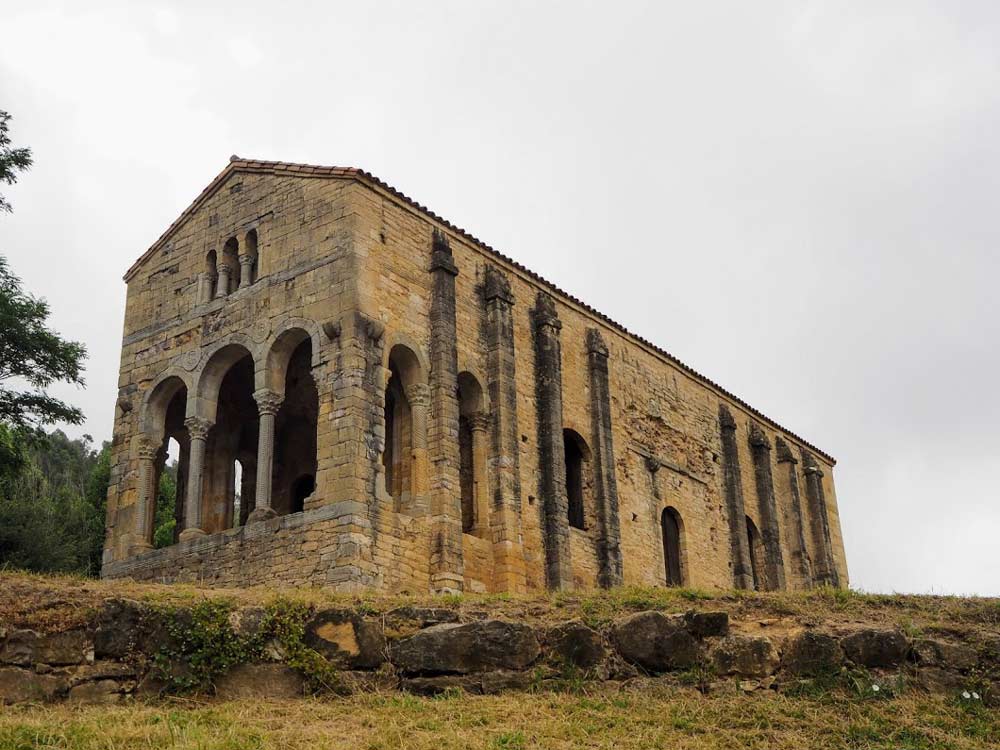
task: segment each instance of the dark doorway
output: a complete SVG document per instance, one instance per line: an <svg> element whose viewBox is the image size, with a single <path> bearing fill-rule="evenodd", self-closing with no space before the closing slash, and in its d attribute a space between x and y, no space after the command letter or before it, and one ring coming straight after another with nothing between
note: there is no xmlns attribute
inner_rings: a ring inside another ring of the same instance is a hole
<svg viewBox="0 0 1000 750"><path fill-rule="evenodd" d="M291 493L291 502L290 513L302 512L304 509L304 500L315 491L315 476L307 474L296 479L292 486Z"/></svg>
<svg viewBox="0 0 1000 750"><path fill-rule="evenodd" d="M661 514L661 523L666 580L667 586L679 586L683 585L680 548L681 538L681 525L679 513L673 507L666 507Z"/></svg>

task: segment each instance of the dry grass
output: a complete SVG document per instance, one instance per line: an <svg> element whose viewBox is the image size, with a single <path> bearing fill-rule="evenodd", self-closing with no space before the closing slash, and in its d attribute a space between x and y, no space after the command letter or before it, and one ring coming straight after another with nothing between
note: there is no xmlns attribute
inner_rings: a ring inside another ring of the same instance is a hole
<svg viewBox="0 0 1000 750"><path fill-rule="evenodd" d="M46 576L0 570L0 624L44 630L64 630L88 621L106 598L122 597L165 604L189 604L208 598L226 598L240 604L265 604L281 596L319 606L352 605L373 613L385 612L404 603L452 607L468 614L483 613L532 623L581 618L598 627L627 612L648 609L678 612L694 609L723 609L735 620L756 622L778 619L800 625L823 623L834 626L860 623L902 628L912 635L938 630L960 633L975 631L1000 632L1000 598L865 594L831 589L781 593L713 592L683 589L625 587L611 591L565 594L433 596L429 595L337 594L321 588L283 588L215 589L190 585L156 585L123 580L108 581L65 576Z"/></svg>
<svg viewBox="0 0 1000 750"><path fill-rule="evenodd" d="M977 705L964 706L941 698L911 695L891 700L864 700L845 694L813 698L781 696L767 691L744 695L735 691L707 696L685 689L646 686L641 690L602 691L587 695L548 693L479 697L457 693L438 698L422 698L406 695L369 695L337 700L251 701L224 703L179 702L111 707L22 707L0 710L0 749L61 748L68 750L123 750L127 748L165 748L210 750L350 748L358 750L484 748L620 748L758 748L765 750L828 748L981 748L1000 744L1000 714Z"/></svg>

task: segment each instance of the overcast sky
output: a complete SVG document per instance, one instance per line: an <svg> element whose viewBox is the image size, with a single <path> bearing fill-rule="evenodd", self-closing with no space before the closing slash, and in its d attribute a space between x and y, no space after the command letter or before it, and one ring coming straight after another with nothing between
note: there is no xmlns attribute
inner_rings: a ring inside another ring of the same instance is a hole
<svg viewBox="0 0 1000 750"><path fill-rule="evenodd" d="M16 213L0 217L0 248L31 291L49 299L54 327L88 346L87 390L55 389L85 409L87 431L98 442L111 436L124 305L123 273L227 163L229 155L363 167L672 353L839 459L835 475L852 585L870 591L1000 594L1000 405L1000 320L997 300L1000 178L1000 4L994 2L559 2L396 2L85 3L4 0L0 58L0 108L13 113L13 138L33 150L36 164L8 194Z"/></svg>

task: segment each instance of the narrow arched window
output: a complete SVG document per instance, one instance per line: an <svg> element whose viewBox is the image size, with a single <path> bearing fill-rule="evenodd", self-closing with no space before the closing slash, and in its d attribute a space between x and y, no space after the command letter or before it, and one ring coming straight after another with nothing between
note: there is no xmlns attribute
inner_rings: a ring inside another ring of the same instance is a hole
<svg viewBox="0 0 1000 750"><path fill-rule="evenodd" d="M589 451L583 438L577 433L570 429L563 429L566 473L566 490L568 505L568 520L570 526L581 530L586 529L585 510L584 500L586 476L585 467L589 459Z"/></svg>
<svg viewBox="0 0 1000 750"><path fill-rule="evenodd" d="M668 586L683 586L683 578L681 560L681 530L682 526L680 516L677 510L671 507L666 507L661 514L661 524L664 558L666 582Z"/></svg>
<svg viewBox="0 0 1000 750"><path fill-rule="evenodd" d="M248 278L244 281L244 285L252 284L256 282L259 276L259 263L258 234L256 229L250 229L245 236L245 243L244 254L250 257L250 262L244 272L248 274Z"/></svg>

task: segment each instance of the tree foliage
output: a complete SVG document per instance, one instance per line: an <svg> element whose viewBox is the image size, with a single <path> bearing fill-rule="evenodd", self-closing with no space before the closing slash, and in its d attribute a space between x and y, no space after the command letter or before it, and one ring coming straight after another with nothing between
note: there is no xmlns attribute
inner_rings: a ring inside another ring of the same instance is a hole
<svg viewBox="0 0 1000 750"><path fill-rule="evenodd" d="M82 344L66 340L45 325L49 310L48 303L23 291L19 278L10 272L5 258L0 255L0 421L18 428L42 425L60 421L76 425L83 421L82 411L44 393L44 389L53 383L62 381L83 385L82 371L86 350ZM5 383L26 384L28 389L9 388Z"/></svg>
<svg viewBox="0 0 1000 750"><path fill-rule="evenodd" d="M9 122L12 118L10 114L5 111L0 110L0 181L9 185L17 182L17 173L28 169L32 163L32 157L30 149L25 147L15 148L11 146L12 142L9 133ZM12 205L0 194L0 212L12 212Z"/></svg>
<svg viewBox="0 0 1000 750"><path fill-rule="evenodd" d="M69 572L96 575L100 569L104 535L106 496L110 475L110 445L106 441L100 451L95 450L89 436L76 440L69 439L62 431L57 430L47 435L35 433L31 440L16 444L19 453L19 470L0 474L0 565L35 571Z"/></svg>

